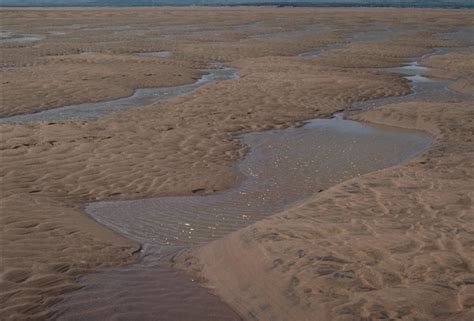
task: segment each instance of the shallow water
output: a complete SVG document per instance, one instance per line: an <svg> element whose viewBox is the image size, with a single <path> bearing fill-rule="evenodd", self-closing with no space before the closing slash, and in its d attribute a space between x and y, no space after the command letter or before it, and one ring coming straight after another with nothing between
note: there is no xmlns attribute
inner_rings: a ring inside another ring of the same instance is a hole
<svg viewBox="0 0 474 321"><path fill-rule="evenodd" d="M143 255L138 262L130 266L108 269L106 273L93 273L82 278L80 282L85 286L84 290L76 291L68 295L65 301L56 306L59 311L55 316L55 320L61 321L96 321L113 320L136 321L237 321L242 320L235 312L197 283L175 270L162 266L158 267L159 261L165 253L156 256L156 250L153 256ZM174 253L180 249L173 249Z"/></svg>
<svg viewBox="0 0 474 321"><path fill-rule="evenodd" d="M40 36L36 35L22 35L14 34L10 32L2 32L4 31L0 32L0 44L16 43L21 44L33 44L38 42L42 39Z"/></svg>
<svg viewBox="0 0 474 321"><path fill-rule="evenodd" d="M444 80L435 80L424 76L429 70L429 68L422 66L419 61L433 55L441 55L446 53L466 50L467 49L447 48L434 48L432 52L425 55L420 58L407 59L407 61L403 66L391 68L385 68L384 71L389 72L403 74L410 83L412 93L404 96L396 96L359 102L352 105L352 110L365 110L375 108L394 103L398 103L418 101L431 102L438 102L442 101L449 102L474 101L474 96L457 92L448 88L452 81Z"/></svg>
<svg viewBox="0 0 474 321"><path fill-rule="evenodd" d="M303 127L269 131L243 135L241 141L251 149L248 155L239 165L239 169L247 178L238 188L207 196L165 197L126 201L99 202L87 205L86 212L99 222L127 237L142 243L183 245L207 242L218 238L282 210L288 206L313 194L352 177L394 165L417 154L431 143L431 138L427 134L387 128L382 128L343 119L340 115L332 119L317 119L309 122Z"/></svg>
<svg viewBox="0 0 474 321"><path fill-rule="evenodd" d="M0 119L0 124L5 123L22 123L34 121L58 121L83 118L93 118L102 116L106 114L125 110L131 108L147 105L158 101L175 97L188 93L201 86L209 83L223 80L234 79L238 74L237 70L232 68L221 68L219 69L211 69L208 74L204 75L199 80L192 84L171 87L153 88L137 89L132 96L115 100L66 106L32 114L19 115Z"/></svg>
<svg viewBox="0 0 474 321"><path fill-rule="evenodd" d="M211 296L187 277L160 266L160 262L169 259L163 252L167 249L172 252L179 251L179 247L210 241L282 210L320 191L352 177L400 163L415 156L427 148L431 142L431 136L424 133L369 125L343 119L340 114L332 119L318 119L308 122L302 127L248 134L241 136L242 141L249 146L249 152L238 167L247 178L241 185L225 192L204 196L166 197L127 201L99 202L86 205L85 211L99 222L125 236L144 244L141 257L138 262L126 267L110 269L83 277L81 281L85 288L69 295L64 302L56 306L64 320L101 320L106 316L111 319L130 318L145 320L154 320L158 314L165 320L210 320L215 312L209 309L218 308L220 313L226 308L217 298ZM386 71L404 73L409 79L414 93L403 97L385 98L355 104L356 108L365 109L397 102L422 100L426 98L446 100L465 98L450 91L445 83L425 79L421 74L427 70L409 60L406 65ZM234 320L235 314L226 309L220 320ZM178 316L169 311L192 311L191 316Z"/></svg>
<svg viewBox="0 0 474 321"><path fill-rule="evenodd" d="M76 30L87 27L88 25L89 24L76 23L75 24L65 25L64 28L67 29L72 30Z"/></svg>
<svg viewBox="0 0 474 321"><path fill-rule="evenodd" d="M177 252L176 246L187 246L216 239L284 209L320 191L352 177L400 163L415 156L427 148L431 142L431 136L424 133L369 125L343 119L340 114L332 119L317 119L306 123L303 127L246 134L240 138L251 148L239 168L248 178L238 187L221 193L203 196L169 197L127 201L101 202L88 204L85 209L94 219L124 236L145 244L138 262L127 267L112 269L89 275L81 279L84 288L67 296L66 301L56 306L66 320L80 320L84 313L84 306L92 306L87 313L87 320L100 320L105 315L118 319L124 316L127 311L135 311L134 317L143 320L153 320L152 314L167 315L168 311L196 311L191 320L209 319L209 311L196 309L204 304L197 297L210 298L203 295L203 289L195 286L194 282L183 275L170 275L167 267L160 267L160 262L168 260L162 253L166 248ZM423 92L416 82L412 82L413 94L397 98L409 101L423 97ZM223 307L216 297L211 298L213 307ZM381 106L390 102L390 97L376 100ZM176 300L184 291L191 291L186 299ZM360 103L360 108L371 108L371 102ZM422 84L435 87L437 82L432 81ZM171 316L169 320L189 320ZM156 305L156 298L160 298L160 303ZM128 307L123 311L121 305ZM441 90L447 90L444 85Z"/></svg>
<svg viewBox="0 0 474 321"><path fill-rule="evenodd" d="M135 53L135 55L149 57L160 57L164 58L165 57L169 57L173 55L174 54L170 51L159 51L155 52L143 52Z"/></svg>
<svg viewBox="0 0 474 321"><path fill-rule="evenodd" d="M97 54L97 52L89 51L86 51L79 53L79 55L88 56L92 56Z"/></svg>
<svg viewBox="0 0 474 321"><path fill-rule="evenodd" d="M386 69L387 71L397 73L414 76L421 75L425 74L429 69L429 68L419 65L417 61L414 61L407 63L401 67L389 68Z"/></svg>
<svg viewBox="0 0 474 321"><path fill-rule="evenodd" d="M61 36L66 35L66 32L64 31L48 31L48 34L52 36Z"/></svg>
<svg viewBox="0 0 474 321"><path fill-rule="evenodd" d="M172 251L180 250L176 246L187 246L219 238L229 233L282 210L311 195L352 177L397 164L418 154L431 144L431 136L425 133L373 126L343 119L341 114L332 119L317 119L306 123L303 127L246 134L240 139L251 148L245 159L238 166L247 178L240 186L224 192L205 196L168 197L126 201L101 202L88 204L85 209L94 219L122 235L144 244L142 258L130 266L105 270L104 272L87 275L80 280L84 288L67 296L65 301L55 307L61 312L61 320L101 320L106 316L110 319L123 319L156 320L156 315L163 316L163 320L195 321L214 320L213 316L220 316L215 320L238 320L237 316L215 297L183 275L159 265L164 258L162 252L168 248Z"/></svg>

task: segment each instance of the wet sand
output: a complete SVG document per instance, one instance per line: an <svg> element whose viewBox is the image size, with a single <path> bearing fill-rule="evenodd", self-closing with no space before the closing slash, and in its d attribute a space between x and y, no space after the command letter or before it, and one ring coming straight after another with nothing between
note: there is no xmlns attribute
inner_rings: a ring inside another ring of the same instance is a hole
<svg viewBox="0 0 474 321"><path fill-rule="evenodd" d="M84 318L84 313L80 307L95 304L101 309L87 312L87 318L99 319L105 315L122 318L128 310L117 309L118 302L126 302L137 318L150 320L157 314L177 319L169 310L193 311L196 304L202 306L207 304L194 284L175 274L171 283L166 263L169 259L161 252L168 251L176 256L191 245L202 244L221 238L235 230L244 227L303 202L310 196L351 178L401 163L422 153L431 143L431 137L425 134L384 127L375 127L343 119L343 115L339 112L331 119L317 119L307 122L302 127L246 134L239 139L249 148L245 158L239 165L239 170L247 177L238 187L208 196L196 196L155 198L140 200L103 202L88 204L84 210L97 221L125 237L142 243L142 258L136 263L123 268L102 271L92 277L81 278L81 284L85 287L71 295L66 295L64 303L54 306L65 319ZM421 101L427 97L440 100L463 99L464 95L451 91L445 83L420 76L430 69L417 64L422 57L405 66L397 68L387 68L386 72L397 72L403 74L410 81L412 93L402 97L381 99L373 101L355 103L351 111L368 109L392 104L395 98L399 102ZM150 294L157 286L171 301L161 299L157 307L152 298L161 294ZM195 311L193 318L212 318L212 312ZM183 290L190 290L191 298L176 302L175 298L180 297ZM128 290L116 294L119 288ZM196 194L205 191L196 189ZM124 273L131 277L123 278Z"/></svg>
<svg viewBox="0 0 474 321"><path fill-rule="evenodd" d="M60 302L66 293L79 288L76 278L96 269L132 262L139 244L121 238L84 216L80 210L83 203L97 200L132 199L148 197L190 195L193 191L218 192L241 183L243 178L235 164L247 151L237 138L240 133L276 128L284 128L349 107L355 101L409 93L409 83L399 75L391 75L373 68L400 66L406 58L423 55L438 46L469 47L469 39L437 39L434 32L451 32L473 20L471 11L423 10L423 15L411 10L313 10L268 8L249 12L245 9L212 9L213 19L207 9L159 9L146 12L139 27L133 10L2 10L2 23L15 34L42 36L38 43L2 43L2 94L2 116L9 116L74 104L127 97L136 89L188 84L199 78L210 63L220 62L239 69L240 78L205 85L186 95L92 120L37 122L22 124L2 124L2 207L4 226L1 239L6 243L2 273L2 319L54 318L54 304ZM304 204L172 260L209 288L245 319L338 319L348 315L364 317L373 315L427 319L468 318L470 312L469 271L471 256L467 250L473 209L469 194L469 157L470 104L456 101L399 104L354 116L361 120L429 131L436 137L435 145L424 156L402 167L362 176L311 197ZM441 75L450 81L449 86L470 95L471 65L465 61L473 54L468 51L427 58L422 64L431 67L430 76ZM389 39L373 37L304 60L293 56L335 43L352 42L352 33L370 29L378 21L393 33ZM240 41L262 33L259 22L277 32L303 30L290 36ZM420 246L410 247L399 221L384 219L395 211L408 214L409 240ZM294 253L331 272L313 275L305 260L287 260ZM228 33L192 37L187 29L198 31L202 29L233 29ZM328 24L332 31L307 33L304 27L316 23ZM171 57L140 57L134 52L173 51ZM141 27L149 38L162 40L144 43L129 31ZM169 28L152 29L158 15ZM359 193L356 186L366 186L371 192ZM448 243L452 226L455 243ZM364 240L376 246L370 252ZM428 306L415 299L421 294ZM49 31L66 32L68 36L53 34ZM383 219L372 219L380 210ZM441 239L436 245L427 242L433 239ZM431 280L447 286L440 289ZM440 249L447 248L450 259ZM436 171L428 164L435 161Z"/></svg>
<svg viewBox="0 0 474 321"><path fill-rule="evenodd" d="M398 164L422 152L431 144L431 136L423 133L405 131L394 128L379 128L346 120L340 114L332 119L318 119L310 121L302 127L267 131L255 134L245 134L240 140L248 149L245 159L239 163L238 167L245 179L239 186L222 192L198 196L205 190L195 190L196 196L153 198L138 200L99 202L88 204L84 209L93 219L122 235L143 244L182 245L202 244L222 237L232 232L285 209L315 194L350 178Z"/></svg>
<svg viewBox="0 0 474 321"><path fill-rule="evenodd" d="M358 119L386 124L429 130L437 136L437 142L426 154L405 166L376 173L346 182L316 196L304 204L203 247L186 258L181 264L206 280L215 291L248 319L342 320L361 316L402 318L425 320L472 320L471 266L472 262L472 177L469 170L473 152L471 138L472 122L462 130L463 119L472 119L472 105L455 103L446 110L446 104L412 104L400 104L358 115Z"/></svg>
<svg viewBox="0 0 474 321"><path fill-rule="evenodd" d="M194 281L170 270L168 264L170 260L163 252L176 256L191 245L207 243L304 201L310 196L347 179L400 163L419 154L428 148L431 143L431 136L421 132L407 131L386 127L380 128L342 119L340 114L332 119L319 119L311 121L303 127L268 131L256 134L246 134L240 139L250 149L239 167L247 179L236 188L207 196L197 196L154 198L141 200L100 202L87 205L84 211L97 221L119 234L142 244L142 257L137 262L121 268L107 269L80 279L82 289L65 296L65 301L53 307L64 320L99 320L105 317L116 319L133 317L142 320L156 320L158 315L165 320L235 320L236 314L196 285Z"/></svg>
<svg viewBox="0 0 474 321"><path fill-rule="evenodd" d="M242 319L237 313L203 287L180 271L163 265L161 261L169 261L169 255L155 252L152 254L142 255L137 262L129 266L108 269L101 273L94 273L84 276L78 281L82 288L67 295L64 301L54 306L55 313L54 318L58 320L158 320L170 321L174 320L187 321L207 321L211 320L238 321ZM172 253L176 254L177 250L172 248Z"/></svg>

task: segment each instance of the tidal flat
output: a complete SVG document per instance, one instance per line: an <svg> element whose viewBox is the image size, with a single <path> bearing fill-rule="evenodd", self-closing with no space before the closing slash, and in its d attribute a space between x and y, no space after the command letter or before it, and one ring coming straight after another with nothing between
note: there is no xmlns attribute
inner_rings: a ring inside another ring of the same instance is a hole
<svg viewBox="0 0 474 321"><path fill-rule="evenodd" d="M352 320L386 318L409 320L471 320L474 315L472 282L474 258L473 148L474 40L472 33L473 10L242 8L150 8L0 9L2 39L0 43L2 234L1 320L39 319L116 319L157 320L157 314L170 320ZM91 303L91 295L99 296L104 300Z"/></svg>

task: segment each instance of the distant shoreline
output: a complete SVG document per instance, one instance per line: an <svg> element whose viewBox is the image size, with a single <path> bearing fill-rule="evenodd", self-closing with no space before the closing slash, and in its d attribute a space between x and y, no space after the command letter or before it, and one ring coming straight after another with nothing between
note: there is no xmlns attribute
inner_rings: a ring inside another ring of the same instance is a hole
<svg viewBox="0 0 474 321"><path fill-rule="evenodd" d="M75 8L73 7L85 8L89 7L96 8L102 7L109 8L124 8L129 7L133 8L140 7L278 7L311 8L415 8L438 9L474 9L474 3L440 3L436 1L420 1L420 3L402 2L398 2L376 1L372 3L361 1L351 3L341 2L332 3L328 1L319 3L302 1L297 2L285 1L265 1L251 2L247 1L227 3L219 3L218 1L208 0L193 3L192 0L186 0L179 3L169 1L152 0L135 3L114 3L114 1L101 0L92 2L77 2L71 1L68 3L61 3L46 1L21 1L21 3L14 3L19 1L14 0L12 1L0 1L0 8Z"/></svg>

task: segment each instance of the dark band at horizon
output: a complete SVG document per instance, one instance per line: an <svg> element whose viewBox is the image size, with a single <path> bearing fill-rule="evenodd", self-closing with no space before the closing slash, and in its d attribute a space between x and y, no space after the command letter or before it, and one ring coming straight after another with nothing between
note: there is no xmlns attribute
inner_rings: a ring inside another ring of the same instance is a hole
<svg viewBox="0 0 474 321"><path fill-rule="evenodd" d="M241 6L262 6L285 7L365 7L371 8L375 7L388 8L386 7L399 8L435 8L458 9L467 9L474 8L474 1L470 0L430 0L426 1L416 0L390 0L386 1L378 0L346 0L324 1L313 0L301 1L291 1L255 0L255 3L251 0L157 0L75 0L71 1L63 0L0 0L0 7L125 7L158 6L226 6L230 7Z"/></svg>

